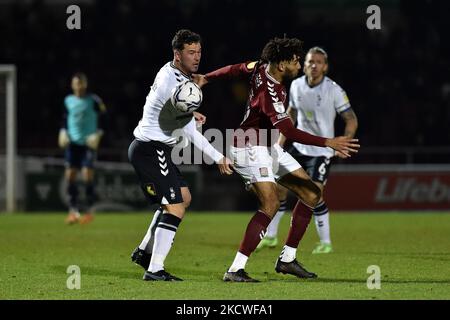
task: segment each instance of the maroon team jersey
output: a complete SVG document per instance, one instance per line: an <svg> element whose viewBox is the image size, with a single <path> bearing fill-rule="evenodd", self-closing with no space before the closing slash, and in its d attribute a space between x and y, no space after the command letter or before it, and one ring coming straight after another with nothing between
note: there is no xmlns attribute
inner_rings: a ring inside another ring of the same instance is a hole
<svg viewBox="0 0 450 320"><path fill-rule="evenodd" d="M287 120L291 121L286 112L287 93L285 87L270 75L267 70L268 65L251 62L234 65L223 68L206 75L208 81L219 78L242 76L248 76L250 79L250 90L247 102L245 116L239 128L246 132L244 142L249 143L249 130L254 130L256 138L258 138L254 144L259 145L267 145L271 140L271 131L278 122ZM265 129L264 141L260 141L260 129ZM239 142L239 131L235 141L235 146L242 146Z"/></svg>
<svg viewBox="0 0 450 320"><path fill-rule="evenodd" d="M286 101L287 96L285 87L268 73L268 64L262 63L249 62L227 66L206 74L206 78L209 82L217 79L232 78L244 76L250 79L250 91L244 118L240 125L241 130L237 130L234 135L234 145L238 147L243 147L249 144L268 146L275 143L278 135L274 136L272 133L274 129L280 130L287 138L300 143L324 147L326 140L325 138L312 135L300 130L296 129L286 111Z"/></svg>

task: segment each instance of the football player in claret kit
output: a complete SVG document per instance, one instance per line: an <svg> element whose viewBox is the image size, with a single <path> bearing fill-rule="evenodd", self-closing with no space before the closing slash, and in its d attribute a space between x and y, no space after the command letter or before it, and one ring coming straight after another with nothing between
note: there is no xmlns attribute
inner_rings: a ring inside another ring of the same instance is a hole
<svg viewBox="0 0 450 320"><path fill-rule="evenodd" d="M94 164L98 147L104 132L105 123L106 107L100 98L94 94L87 93L88 81L86 75L82 73L77 73L72 77L71 84L73 94L67 96L64 100L64 104L62 125L59 132L58 143L61 148L65 149L65 159L66 163L65 178L67 185L67 192L69 199L69 212L65 222L68 224L80 223L83 224L92 221L94 212L95 195L94 184ZM87 212L81 217L79 212L78 189L76 181L78 171L82 169L82 176L85 187L85 191L87 204Z"/></svg>
<svg viewBox="0 0 450 320"><path fill-rule="evenodd" d="M173 61L166 63L158 72L146 100L143 110L143 115L134 131L134 139L128 150L129 159L137 174L141 188L150 204L160 204L154 215L147 232L141 243L134 251L131 256L132 261L146 269L143 280L170 281L180 281L181 279L165 271L164 262L171 248L177 230L191 201L191 196L188 186L181 173L170 157L172 150L178 141L178 137L173 133L177 129L182 129L183 135L187 137L193 144L217 163L222 174L233 174L230 165L231 161L218 152L196 128L196 120L204 120L203 115L193 112L183 112L178 109L194 111L192 108L177 108L173 105L172 98L187 81L191 81L188 95L195 95L193 90L197 87L200 95L200 90L191 80L191 74L197 72L201 57L201 40L199 35L188 30L179 30L172 39Z"/></svg>
<svg viewBox="0 0 450 320"><path fill-rule="evenodd" d="M290 118L285 112L286 94L284 83L296 77L300 69L301 41L295 38L276 38L269 41L263 49L260 61L227 66L204 75L195 75L195 81L201 86L219 79L247 76L250 80L250 90L246 113L240 126L240 130L236 130L234 145L229 149L234 168L257 195L260 204L259 209L254 215L247 226L243 239L233 262L225 274L223 280L235 282L258 282L245 272L245 266L250 255L263 237L269 224L279 207L276 181L291 191L299 198L294 210L291 225L286 243L275 265L275 270L284 274L291 274L301 278L313 278L317 275L307 271L296 259L297 247L306 230L312 215L312 210L317 204L321 196L320 188L314 183L294 158L277 144L272 145L269 139L262 142L260 132L277 128L286 137L296 142L323 147L331 147L348 157L359 148L357 140L346 137L326 138L312 135L295 128Z"/></svg>
<svg viewBox="0 0 450 320"><path fill-rule="evenodd" d="M313 47L308 52L305 59L304 70L305 75L293 81L290 88L289 107L286 112L297 124L297 128L312 134L334 137L334 124L337 113L345 121L344 135L353 138L358 127L357 117L344 90L335 82L326 76L328 69L328 56L325 50L319 47ZM288 151L303 167L323 192L328 176L333 156L345 158L342 154L329 148L324 148L294 143ZM329 221L329 210L322 196L313 213L316 228L320 241L311 253L318 254L332 252ZM288 192L286 188L279 186L280 209L271 221L264 239L259 243L257 250L266 247L274 247L277 243L277 233L280 220L284 214ZM279 144L283 147L286 141L285 137L281 134Z"/></svg>

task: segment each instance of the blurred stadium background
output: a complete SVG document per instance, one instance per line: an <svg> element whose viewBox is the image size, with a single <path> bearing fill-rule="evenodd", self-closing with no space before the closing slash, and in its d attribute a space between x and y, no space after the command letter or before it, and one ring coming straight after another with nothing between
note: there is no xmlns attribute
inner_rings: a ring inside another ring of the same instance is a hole
<svg viewBox="0 0 450 320"><path fill-rule="evenodd" d="M330 0L236 1L177 0L151 1L86 0L80 1L52 0L0 0L0 65L15 65L17 84L15 116L17 120L16 141L15 202L17 211L62 211L66 209L64 196L62 151L56 147L64 96L70 92L70 76L78 70L88 74L90 89L103 98L109 110L109 124L99 152L97 187L99 211L125 211L147 209L127 158L127 150L134 128L141 116L145 98L156 73L162 65L172 58L170 41L177 29L188 28L201 34L203 41L203 53L200 71L205 72L224 65L258 58L263 45L272 37L285 35L295 36L305 41L305 49L317 45L325 47L330 57L330 76L346 90L359 119L358 137L362 146L358 155L347 161L335 160L326 194L331 210L450 210L450 69L448 33L449 28L448 5L445 1L373 1ZM192 210L252 210L256 207L255 199L244 191L239 176L221 177L215 166L183 166L193 191ZM200 111L208 117L205 128L236 128L241 121L247 92L245 82L234 82L208 87L204 93L204 102ZM6 74L0 74L0 212L6 209L6 174L11 171L6 166L6 133L11 124L6 119ZM81 7L81 30L67 30L66 25L66 7L75 3ZM366 7L375 3L381 7L381 30L368 30ZM338 120L337 130L343 130Z"/></svg>

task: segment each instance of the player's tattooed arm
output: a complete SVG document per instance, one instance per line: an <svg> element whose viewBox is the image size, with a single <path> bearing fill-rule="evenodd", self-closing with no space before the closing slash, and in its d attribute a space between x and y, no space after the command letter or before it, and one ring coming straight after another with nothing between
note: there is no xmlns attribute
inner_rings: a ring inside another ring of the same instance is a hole
<svg viewBox="0 0 450 320"><path fill-rule="evenodd" d="M340 114L341 118L343 119L345 123L344 136L351 138L355 136L358 125L358 122L357 117L353 109L351 108L350 108L345 111L341 113ZM348 157L344 154L340 152L335 150L335 156L344 159Z"/></svg>
<svg viewBox="0 0 450 320"><path fill-rule="evenodd" d="M344 136L346 136L352 138L355 136L358 126L358 122L357 117L353 109L351 107L340 114L341 118L343 119L345 123Z"/></svg>

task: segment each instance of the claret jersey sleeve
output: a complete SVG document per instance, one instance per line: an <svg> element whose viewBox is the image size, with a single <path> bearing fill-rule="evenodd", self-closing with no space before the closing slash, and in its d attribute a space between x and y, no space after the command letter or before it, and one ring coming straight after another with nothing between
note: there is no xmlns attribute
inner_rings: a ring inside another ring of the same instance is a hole
<svg viewBox="0 0 450 320"><path fill-rule="evenodd" d="M217 80L233 78L251 75L256 65L256 62L247 62L231 65L229 65L208 73L205 76L208 81L213 81Z"/></svg>

